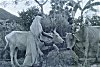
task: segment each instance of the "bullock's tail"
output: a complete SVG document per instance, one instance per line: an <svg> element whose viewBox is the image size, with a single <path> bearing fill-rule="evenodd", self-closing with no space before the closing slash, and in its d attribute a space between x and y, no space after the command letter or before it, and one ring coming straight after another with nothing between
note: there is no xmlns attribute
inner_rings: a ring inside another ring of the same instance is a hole
<svg viewBox="0 0 100 67"><path fill-rule="evenodd" d="M8 41L6 35L5 38L6 45L2 51L1 54L1 58L3 58L3 56L8 46Z"/></svg>
<svg viewBox="0 0 100 67"><path fill-rule="evenodd" d="M9 44L7 37L5 36L6 45L4 49L5 50L6 50Z"/></svg>

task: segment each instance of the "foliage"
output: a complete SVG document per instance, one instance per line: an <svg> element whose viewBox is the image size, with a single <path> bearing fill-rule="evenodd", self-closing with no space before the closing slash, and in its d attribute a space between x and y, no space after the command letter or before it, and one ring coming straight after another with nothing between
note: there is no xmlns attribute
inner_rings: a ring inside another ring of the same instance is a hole
<svg viewBox="0 0 100 67"><path fill-rule="evenodd" d="M74 8L70 11L73 11L71 13L73 18L75 19L75 12L76 14L78 7L81 11L81 17L78 18L81 18L80 24L81 23L83 22L84 12L86 12L88 10L95 11L96 12L98 10L93 7L96 6L100 5L100 2L94 2L94 0L90 0L86 3L84 7L82 8L81 4L80 6L81 1L74 2L76 1L72 0L68 2L70 3L66 4L70 6Z"/></svg>
<svg viewBox="0 0 100 67"><path fill-rule="evenodd" d="M52 31L54 27L54 23L53 23L48 15L44 15L46 16L41 19L41 23L43 28L43 31L48 32Z"/></svg>
<svg viewBox="0 0 100 67"><path fill-rule="evenodd" d="M89 0L84 7L82 8L82 10L81 10L81 24L83 20L83 13L85 12L85 10L89 9L96 12L96 9L93 8L94 6L97 6L100 5L100 2L93 2L94 0ZM92 2L93 2L93 3Z"/></svg>
<svg viewBox="0 0 100 67"><path fill-rule="evenodd" d="M32 7L28 9L26 10L28 11L24 11L23 9L23 11L19 13L20 17L22 20L22 22L20 24L24 26L25 30L29 30L29 28L36 15L38 14L39 10L39 9L34 6L35 7Z"/></svg>
<svg viewBox="0 0 100 67"><path fill-rule="evenodd" d="M90 19L91 21L92 26L100 26L100 16L95 16L95 15Z"/></svg>
<svg viewBox="0 0 100 67"><path fill-rule="evenodd" d="M67 2L68 1L61 0L57 1L55 0L51 0L51 3L52 9L49 14L50 18L52 22L55 26L57 28L57 32L62 36L65 36L66 29L68 24L68 21L67 20L70 15L70 13L67 6L66 5L64 9L65 2L66 4Z"/></svg>
<svg viewBox="0 0 100 67"><path fill-rule="evenodd" d="M65 17L63 17L59 15L57 17L56 15L56 20L55 21L57 29L57 32L63 37L67 34L64 32L67 32L68 24L68 22Z"/></svg>
<svg viewBox="0 0 100 67"><path fill-rule="evenodd" d="M64 13L65 9L68 10L66 9L67 7L67 6L64 8L63 8L65 4L67 1L62 1L64 0L60 1L62 0L55 1L57 0L51 0L52 11L51 9L50 13L51 15L56 15L58 13L59 14L63 14L61 15L65 14L66 15L65 11ZM68 15L68 12L67 13ZM53 17L54 17L55 16L53 16Z"/></svg>
<svg viewBox="0 0 100 67"><path fill-rule="evenodd" d="M51 2L52 10L50 11L49 16L53 18L53 20L54 18L53 23L55 23L57 28L58 33L62 36L63 36L67 35L64 33L67 32L68 28L68 23L69 25L68 21L68 18L73 17L74 17L76 12L78 8L81 10L82 10L81 6L80 5L80 1L76 2L72 0L69 1L65 0L61 0L57 1L55 0L51 0ZM70 5L71 8L69 8Z"/></svg>
<svg viewBox="0 0 100 67"><path fill-rule="evenodd" d="M90 4L89 4L85 6L82 10L83 11L90 8L91 7L100 5L100 2L95 2Z"/></svg>

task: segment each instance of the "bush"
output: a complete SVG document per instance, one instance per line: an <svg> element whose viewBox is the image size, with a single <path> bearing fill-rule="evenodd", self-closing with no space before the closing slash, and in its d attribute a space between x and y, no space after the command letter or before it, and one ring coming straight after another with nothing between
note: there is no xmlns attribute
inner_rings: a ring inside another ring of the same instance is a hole
<svg viewBox="0 0 100 67"><path fill-rule="evenodd" d="M47 57L46 62L47 60L46 67L63 67L70 66L74 65L74 66L78 65L78 57L75 53L74 51L70 50L60 51L58 54L57 51L54 51L54 50L50 52Z"/></svg>

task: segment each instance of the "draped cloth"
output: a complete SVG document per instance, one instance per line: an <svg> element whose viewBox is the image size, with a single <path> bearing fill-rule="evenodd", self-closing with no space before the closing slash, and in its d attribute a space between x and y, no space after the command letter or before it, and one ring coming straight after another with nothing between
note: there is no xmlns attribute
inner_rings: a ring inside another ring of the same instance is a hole
<svg viewBox="0 0 100 67"><path fill-rule="evenodd" d="M41 18L40 16L36 16L36 17L33 21L31 26L30 27L30 32L28 37L27 40L26 54L26 55L23 65L28 66L32 66L32 64L37 64L39 60L38 57L39 59L39 46L40 44L41 46L40 41L38 37L42 31L42 27L40 22Z"/></svg>
<svg viewBox="0 0 100 67"><path fill-rule="evenodd" d="M40 21L42 17L38 16L36 16L36 17L33 21L31 27L30 25L30 29L33 34L33 35L37 36L43 31L42 26L40 22Z"/></svg>

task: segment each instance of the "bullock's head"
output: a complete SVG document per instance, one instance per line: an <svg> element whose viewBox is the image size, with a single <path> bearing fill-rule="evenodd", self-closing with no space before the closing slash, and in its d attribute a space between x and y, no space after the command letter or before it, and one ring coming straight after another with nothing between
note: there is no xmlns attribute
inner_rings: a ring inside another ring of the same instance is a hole
<svg viewBox="0 0 100 67"><path fill-rule="evenodd" d="M54 30L50 33L44 33L47 34L43 36L43 34L40 39L40 40L45 42L46 43L50 44L49 43L59 44L64 42L64 41L61 37L56 31L56 29Z"/></svg>
<svg viewBox="0 0 100 67"><path fill-rule="evenodd" d="M66 33L66 40L65 41L67 45L67 48L68 50L73 48L75 44L76 41L79 40L75 35L76 34L70 33Z"/></svg>
<svg viewBox="0 0 100 67"><path fill-rule="evenodd" d="M63 43L64 41L60 35L56 32L56 28L55 28L52 35L53 37L53 42L56 44Z"/></svg>

